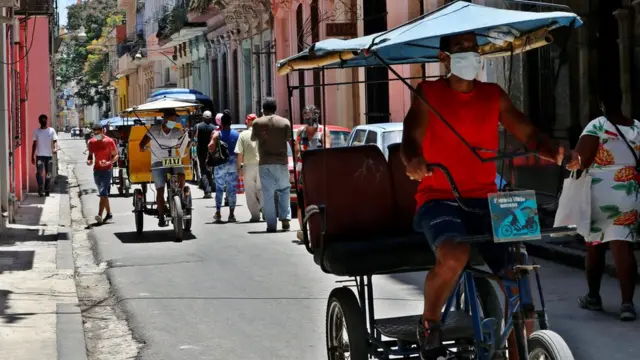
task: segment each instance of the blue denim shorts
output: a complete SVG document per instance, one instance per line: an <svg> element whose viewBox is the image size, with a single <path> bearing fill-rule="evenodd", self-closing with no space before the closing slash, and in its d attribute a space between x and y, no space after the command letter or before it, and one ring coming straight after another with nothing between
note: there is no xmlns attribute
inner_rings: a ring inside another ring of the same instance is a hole
<svg viewBox="0 0 640 360"><path fill-rule="evenodd" d="M156 189L162 188L166 185L167 181L167 176L174 173L177 174L184 174L184 167L168 168L156 168L162 166L162 162L157 162L151 164L152 172L152 179L154 183Z"/></svg>
<svg viewBox="0 0 640 360"><path fill-rule="evenodd" d="M97 187L98 191L100 197L105 197L109 196L110 192L112 174L112 170L94 170L94 180Z"/></svg>
<svg viewBox="0 0 640 360"><path fill-rule="evenodd" d="M428 242L434 251L444 239L459 239L466 236L492 234L492 229L488 203L488 199L468 199L463 202L467 208L485 211L481 214L466 211L454 200L436 200L427 202L419 208L414 219L414 229L425 234ZM508 244L487 241L487 242L473 244L481 254L487 264L494 273L500 273L512 263Z"/></svg>

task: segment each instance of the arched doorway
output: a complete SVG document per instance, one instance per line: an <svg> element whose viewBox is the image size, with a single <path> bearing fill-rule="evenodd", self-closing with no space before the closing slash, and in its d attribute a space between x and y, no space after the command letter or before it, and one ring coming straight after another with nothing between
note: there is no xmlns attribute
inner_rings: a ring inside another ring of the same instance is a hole
<svg viewBox="0 0 640 360"><path fill-rule="evenodd" d="M388 75L388 70L384 67L370 67L365 69L365 79L368 81L381 81L377 83L369 83L365 85L365 111L366 123L384 123L390 121L389 96ZM388 30L387 29L387 13L386 0L366 0L363 5L364 36Z"/></svg>

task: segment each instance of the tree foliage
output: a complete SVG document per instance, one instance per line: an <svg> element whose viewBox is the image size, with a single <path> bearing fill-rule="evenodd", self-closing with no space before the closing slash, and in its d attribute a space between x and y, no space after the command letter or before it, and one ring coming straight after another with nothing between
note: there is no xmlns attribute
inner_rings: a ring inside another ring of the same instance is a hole
<svg viewBox="0 0 640 360"><path fill-rule="evenodd" d="M76 96L85 104L90 105L107 103L109 99L108 88L102 85L102 74L108 70L108 49L106 39L108 35L116 25L121 23L123 18L122 11L117 8L117 0L89 0L68 6L67 30L70 35L63 40L61 57L58 63L58 71L64 85L74 80L78 89ZM73 34L78 31L83 26L87 36L86 41L78 41Z"/></svg>

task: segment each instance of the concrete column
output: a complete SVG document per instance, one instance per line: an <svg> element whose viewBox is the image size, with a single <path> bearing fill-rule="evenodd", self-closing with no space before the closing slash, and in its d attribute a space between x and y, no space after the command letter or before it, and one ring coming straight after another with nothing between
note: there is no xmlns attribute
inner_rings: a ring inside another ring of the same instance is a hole
<svg viewBox="0 0 640 360"><path fill-rule="evenodd" d="M6 76L6 72L3 65L3 71L0 71L0 87L1 91L0 100L0 185L0 208L3 213L8 211L9 201L9 176L10 172L9 155L9 146L8 142L9 136L9 116L7 95L8 91L7 87L8 83ZM6 26L2 25L0 28L0 60L4 63L8 63L7 54L7 48L5 43L6 35ZM0 229L5 228L4 219L0 217ZM4 9L0 12L4 16L6 11Z"/></svg>
<svg viewBox="0 0 640 360"><path fill-rule="evenodd" d="M618 39L620 59L620 73L621 87L623 99L622 108L624 115L631 116L632 97L631 68L631 15L629 9L619 9L613 12L613 14L618 21L618 27L619 39Z"/></svg>

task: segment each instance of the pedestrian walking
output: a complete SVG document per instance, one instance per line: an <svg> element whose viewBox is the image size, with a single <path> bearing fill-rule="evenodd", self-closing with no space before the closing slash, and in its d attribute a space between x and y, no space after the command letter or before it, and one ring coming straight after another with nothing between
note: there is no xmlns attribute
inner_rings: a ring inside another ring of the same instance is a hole
<svg viewBox="0 0 640 360"><path fill-rule="evenodd" d="M36 179L38 186L38 196L50 196L50 182L53 169L53 154L59 150L58 142L58 138L55 130L48 125L48 116L42 113L39 117L40 128L34 130L33 137L32 152L31 163L36 166Z"/></svg>
<svg viewBox="0 0 640 360"><path fill-rule="evenodd" d="M304 124L304 126L299 130L296 138L295 149L297 156L296 172L298 173L298 188L297 205L298 221L301 229L302 229L302 210L304 207L304 198L302 188L302 154L308 150L323 148L322 135L320 131L318 131L320 122L320 110L314 105L309 105L304 108L302 113ZM302 230L297 231L297 238L301 241L303 241L303 235Z"/></svg>
<svg viewBox="0 0 640 360"><path fill-rule="evenodd" d="M259 158L257 146L257 142L251 139L252 129L253 122L258 118L255 114L249 114L246 119L247 130L240 133L238 142L235 148L235 152L238 156L237 163L238 174L243 178L247 205L251 215L250 222L256 222L260 221L260 213L262 206L262 200L263 196L259 176Z"/></svg>
<svg viewBox="0 0 640 360"><path fill-rule="evenodd" d="M251 140L257 141L259 156L259 173L263 196L263 215L267 223L267 232L275 232L277 228L277 219L279 216L282 223L282 229L286 231L290 229L291 210L290 205L290 189L288 165L288 145L291 139L291 125L288 119L276 115L277 106L275 99L269 97L264 100L262 106L262 117L253 122ZM277 194L277 206L274 200Z"/></svg>
<svg viewBox="0 0 640 360"><path fill-rule="evenodd" d="M100 224L112 219L112 215L109 200L113 164L117 162L119 157L116 145L113 139L105 135L101 123L95 123L92 128L93 130L93 136L88 143L88 152L87 165L93 165L94 179L96 185L98 189L99 201L99 211L95 218L96 222ZM102 217L104 211L106 211L106 216Z"/></svg>
<svg viewBox="0 0 640 360"><path fill-rule="evenodd" d="M585 127L575 150L581 156L567 166L571 170L587 170L592 178L591 187L591 227L589 235L584 238L587 246L586 273L588 293L579 298L579 307L597 312L603 309L600 291L601 280L605 270L605 255L607 248L612 252L620 285L622 301L620 309L620 321L636 320L636 311L633 300L638 268L634 252L634 243L638 238L638 233L640 203L638 199L638 176L640 141L640 122L623 115L621 108L622 100L621 92L617 83L616 86L607 86L600 97L600 104L603 115L593 120Z"/></svg>
<svg viewBox="0 0 640 360"><path fill-rule="evenodd" d="M225 192L229 203L229 213L228 222L235 222L236 220L234 212L236 204L236 195L238 178L237 163L237 156L234 152L227 149L235 149L240 134L235 130L231 129L232 118L229 110L225 110L221 119L221 130L214 132L209 143L209 151L215 152L218 146L221 146L220 142L224 143L228 152L228 159L225 163L218 165L214 168L214 174L216 190L216 194L215 198L216 204L216 212L214 216L214 221L218 223L221 222L221 209L223 202L223 196Z"/></svg>
<svg viewBox="0 0 640 360"><path fill-rule="evenodd" d="M207 166L206 160L208 155L208 145L215 129L215 127L212 123L212 113L208 110L203 113L203 122L196 125L194 139L196 139L197 147L197 160L199 165L200 175L200 183L204 193L204 198L211 198L212 188L214 182L211 168Z"/></svg>

